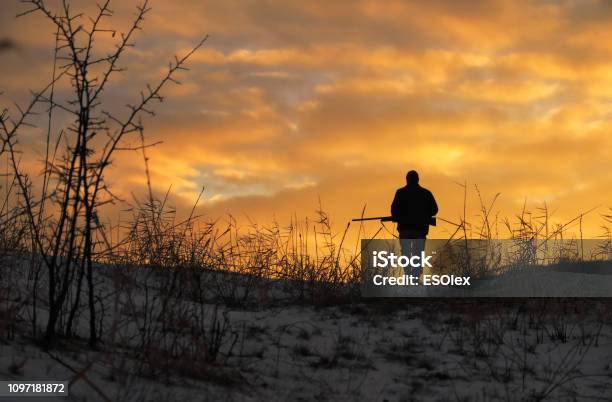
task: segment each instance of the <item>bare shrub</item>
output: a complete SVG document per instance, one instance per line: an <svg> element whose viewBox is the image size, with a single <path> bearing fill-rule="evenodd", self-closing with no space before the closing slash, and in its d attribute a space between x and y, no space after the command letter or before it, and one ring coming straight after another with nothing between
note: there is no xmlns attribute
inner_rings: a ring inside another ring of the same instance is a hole
<svg viewBox="0 0 612 402"><path fill-rule="evenodd" d="M26 220L31 252L40 257L46 270L43 280L47 285L48 317L46 328L47 342L54 340L60 321L65 333L70 334L82 295L87 298L90 346L96 346L98 334L94 271L93 264L103 248L104 226L100 224L98 213L100 207L116 199L107 185L106 174L116 152L128 148L125 142L126 137L144 132L140 116L151 112L150 103L162 100L160 92L184 66L190 55L201 46L202 41L190 52L170 63L167 74L155 85L147 87L140 95L140 99L128 107L125 115L112 111L104 95L111 79L123 69L119 64L127 49L133 46L134 34L141 29L141 25L149 9L146 1L138 7L135 19L125 33L118 35L114 48L110 53L100 53L95 45L99 36L112 34L115 38L115 30L105 28L113 13L108 0L99 5L96 13L90 17L74 11L68 1L63 1L57 10L51 7L43 0L24 1L29 8L20 15L39 14L52 24L56 31L53 73L49 85L34 94L26 108L19 108L14 117L5 109L0 116L0 131L3 144L2 150L8 154L14 185L18 190L17 204ZM46 150L42 168L42 185L36 188L32 179L20 166L20 154L25 151L19 147L18 141L24 128L34 124L35 109L40 105L48 108L45 138ZM66 82L73 92L67 99L59 99L55 92L55 86ZM71 122L57 130L52 123L64 120ZM2 208L0 225L11 218Z"/></svg>

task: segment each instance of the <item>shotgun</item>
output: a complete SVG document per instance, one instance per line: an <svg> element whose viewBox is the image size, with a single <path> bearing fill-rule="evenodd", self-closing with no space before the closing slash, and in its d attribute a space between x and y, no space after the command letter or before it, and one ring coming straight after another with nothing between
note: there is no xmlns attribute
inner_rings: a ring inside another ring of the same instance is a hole
<svg viewBox="0 0 612 402"><path fill-rule="evenodd" d="M378 217L358 218L352 219L352 221L365 221L378 220L382 222L386 222L393 221L393 220L392 216L382 216ZM429 220L429 225L432 226L436 226L436 217L430 217Z"/></svg>

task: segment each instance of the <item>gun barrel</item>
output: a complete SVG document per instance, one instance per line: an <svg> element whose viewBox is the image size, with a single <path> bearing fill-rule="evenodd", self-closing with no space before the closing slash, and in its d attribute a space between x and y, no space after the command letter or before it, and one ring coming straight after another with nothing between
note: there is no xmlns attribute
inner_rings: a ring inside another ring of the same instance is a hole
<svg viewBox="0 0 612 402"><path fill-rule="evenodd" d="M357 218L352 219L351 221L366 221L379 220L384 222L393 221L392 216L379 216L379 217ZM444 222L451 224L455 226L460 227L461 225L446 219L434 216L430 218L429 225L434 226L436 226L437 220L437 219Z"/></svg>
<svg viewBox="0 0 612 402"><path fill-rule="evenodd" d="M379 220L384 222L385 221L391 221L393 220L392 216L381 216L379 217L358 218L351 219L353 220L351 221L364 221ZM429 224L433 226L436 226L436 217L434 216L430 217ZM440 220L450 223L453 223L444 219L440 218Z"/></svg>
<svg viewBox="0 0 612 402"><path fill-rule="evenodd" d="M369 221L374 220L387 221L391 221L393 217L389 216L379 216L381 217L377 217L359 218L355 218L351 220L354 221Z"/></svg>

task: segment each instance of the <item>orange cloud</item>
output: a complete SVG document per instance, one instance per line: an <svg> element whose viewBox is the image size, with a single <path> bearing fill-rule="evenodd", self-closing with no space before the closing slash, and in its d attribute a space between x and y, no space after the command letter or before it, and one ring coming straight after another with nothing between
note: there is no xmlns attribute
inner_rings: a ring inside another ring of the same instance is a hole
<svg viewBox="0 0 612 402"><path fill-rule="evenodd" d="M147 140L164 142L149 151L154 189L163 193L172 184L178 205L190 205L203 185L206 189L203 211L215 217L228 213L269 221L273 216L312 215L320 196L339 228L366 203L371 214L387 214L390 198L408 168L420 169L424 183L439 197L442 215L456 219L462 211L462 190L456 182L478 183L484 194L503 193L497 204L503 216L519 211L525 199L556 204L560 221L610 199L612 139L609 135L612 91L611 55L612 15L604 2L551 2L495 0L405 2L364 0L347 4L316 1L227 2L190 0L181 2L153 2L153 10L125 61L128 71L118 75L105 97L112 112L122 113L122 106L138 98L138 90L161 75L172 54L183 54L206 33L212 35L203 49L193 56L190 71L179 74L182 85L167 89L165 103L156 106L157 118L146 118ZM9 107L11 99L25 100L25 89L43 83L51 61L52 30L39 29L37 16L14 20L19 5L10 4L0 17L0 37L14 38L24 50L22 55L2 54L0 89L6 91L0 102ZM144 187L142 158L135 152L117 154L113 187L125 196ZM116 2L118 27L127 27L133 6L130 2ZM473 217L478 214L478 200L471 190L468 209ZM22 144L35 147L41 136L31 132ZM102 50L111 48L112 38L101 39ZM600 223L595 215L590 231L596 235ZM449 227L440 227L434 233L442 236Z"/></svg>

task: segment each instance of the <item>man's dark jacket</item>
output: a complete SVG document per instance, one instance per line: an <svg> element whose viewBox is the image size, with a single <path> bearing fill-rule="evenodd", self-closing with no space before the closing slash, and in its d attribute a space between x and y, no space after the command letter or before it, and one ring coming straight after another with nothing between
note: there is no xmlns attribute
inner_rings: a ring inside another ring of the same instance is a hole
<svg viewBox="0 0 612 402"><path fill-rule="evenodd" d="M424 234L428 234L430 220L438 211L438 207L433 195L430 191L422 187L417 183L411 183L397 190L391 208L391 213L394 221L398 223L397 231L419 231Z"/></svg>

